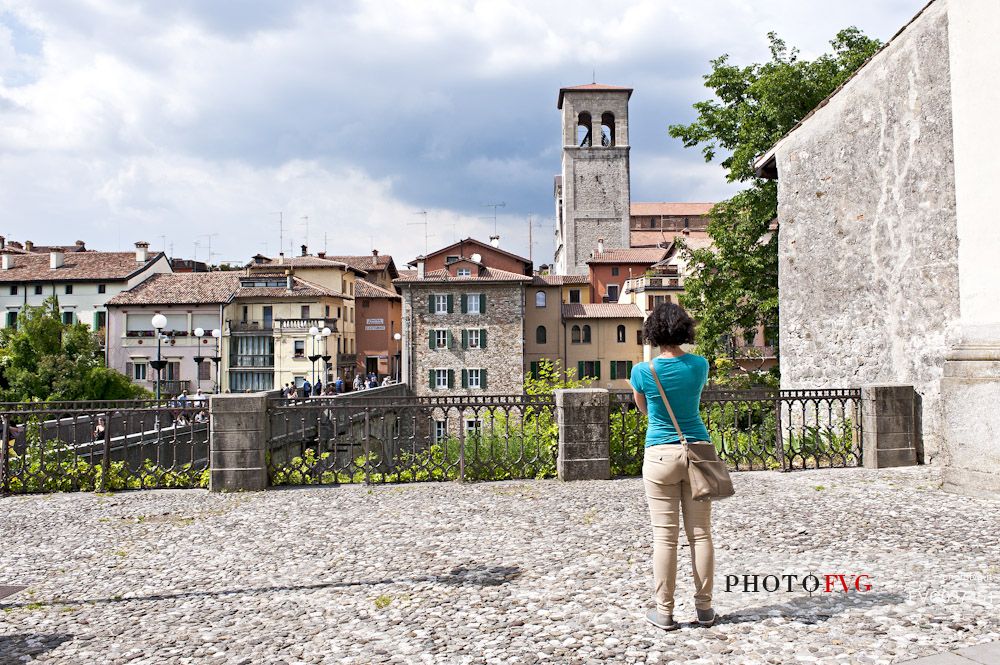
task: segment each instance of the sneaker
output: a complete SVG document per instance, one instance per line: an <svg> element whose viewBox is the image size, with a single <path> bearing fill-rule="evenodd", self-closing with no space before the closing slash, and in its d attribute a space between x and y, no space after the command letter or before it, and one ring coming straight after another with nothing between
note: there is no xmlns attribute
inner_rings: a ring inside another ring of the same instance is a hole
<svg viewBox="0 0 1000 665"><path fill-rule="evenodd" d="M709 627L715 624L718 618L713 608L708 609L697 609L697 623L703 627Z"/></svg>
<svg viewBox="0 0 1000 665"><path fill-rule="evenodd" d="M653 625L667 631L679 629L680 625L673 619L671 615L667 615L659 612L655 607L646 612L646 620Z"/></svg>

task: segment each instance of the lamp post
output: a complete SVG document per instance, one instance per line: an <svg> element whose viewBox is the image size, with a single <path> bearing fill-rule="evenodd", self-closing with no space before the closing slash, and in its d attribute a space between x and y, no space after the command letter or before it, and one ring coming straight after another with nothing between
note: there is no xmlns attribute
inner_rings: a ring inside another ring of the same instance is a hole
<svg viewBox="0 0 1000 665"><path fill-rule="evenodd" d="M161 373L167 362L161 359L161 345L162 331L168 322L164 315L157 313L151 318L151 323L156 332L157 342L157 360L150 363L157 373L155 392L156 401L159 401L161 396Z"/></svg>
<svg viewBox="0 0 1000 665"><path fill-rule="evenodd" d="M312 355L308 356L312 365L312 381L314 387L316 380L315 367L315 363L321 356L316 353L316 339L320 332L319 328L313 325L309 330L309 334L312 339Z"/></svg>
<svg viewBox="0 0 1000 665"><path fill-rule="evenodd" d="M213 329L211 333L213 338L216 340L215 357L210 358L215 366L216 373L215 390L216 393L221 393L220 372L219 368L221 359L220 352L220 342L222 333L220 329Z"/></svg>
<svg viewBox="0 0 1000 665"><path fill-rule="evenodd" d="M394 358L394 362L396 370L396 383L399 383L400 379L400 368L399 351L397 351ZM393 338L397 343L397 349L403 336L398 332L394 333Z"/></svg>
<svg viewBox="0 0 1000 665"><path fill-rule="evenodd" d="M201 353L200 349L202 338L205 334L205 330L199 327L194 330L194 334L197 340L197 348L195 356L193 357L196 367L196 378L197 388L200 392L200 369L203 363L206 359Z"/></svg>
<svg viewBox="0 0 1000 665"><path fill-rule="evenodd" d="M322 371L323 373L323 382L324 386L330 381L329 374L328 365L331 357L328 353L328 337L333 333L329 327L325 327L320 331L320 335L322 342L321 348L325 353L320 357L323 361Z"/></svg>

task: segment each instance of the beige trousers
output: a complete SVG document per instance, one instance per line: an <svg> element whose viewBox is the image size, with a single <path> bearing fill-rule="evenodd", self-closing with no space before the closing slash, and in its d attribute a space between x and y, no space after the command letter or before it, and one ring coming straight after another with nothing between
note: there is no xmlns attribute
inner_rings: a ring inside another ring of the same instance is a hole
<svg viewBox="0 0 1000 665"><path fill-rule="evenodd" d="M696 501L692 499L685 454L681 444L665 444L646 447L642 472L653 531L653 566L656 606L660 613L673 614L677 561L677 548L681 510L685 530L690 547L695 591L694 597L696 609L707 609L711 607L714 576L714 550L711 535L711 501Z"/></svg>

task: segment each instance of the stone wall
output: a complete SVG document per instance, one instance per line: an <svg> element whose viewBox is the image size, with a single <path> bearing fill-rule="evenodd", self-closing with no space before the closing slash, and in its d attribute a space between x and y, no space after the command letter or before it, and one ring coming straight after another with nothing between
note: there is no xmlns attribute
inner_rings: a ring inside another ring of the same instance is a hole
<svg viewBox="0 0 1000 665"><path fill-rule="evenodd" d="M939 385L945 352L949 346L959 317L956 216L946 3L934 3L823 106L778 145L780 334L782 388L856 387L874 383L912 383L922 397L925 458L932 461L942 448L942 417Z"/></svg>
<svg viewBox="0 0 1000 665"><path fill-rule="evenodd" d="M463 284L427 283L409 287L403 295L410 298L408 306L412 307L412 331L407 330L408 335L412 333L413 391L418 396L441 395L518 394L523 393L523 301L524 287L519 283L513 284L472 282ZM487 387L485 391L461 388L461 370L467 368L487 368ZM488 301L485 314L462 314L459 304L462 293L485 293ZM429 386L429 369L453 369L455 373L455 387L450 390L432 390ZM463 349L461 345L461 330L474 328L487 329L487 343L485 349ZM429 314L428 298L433 294L452 294L455 308L451 314ZM444 328L451 330L454 342L451 349L431 349L429 343L429 330Z"/></svg>

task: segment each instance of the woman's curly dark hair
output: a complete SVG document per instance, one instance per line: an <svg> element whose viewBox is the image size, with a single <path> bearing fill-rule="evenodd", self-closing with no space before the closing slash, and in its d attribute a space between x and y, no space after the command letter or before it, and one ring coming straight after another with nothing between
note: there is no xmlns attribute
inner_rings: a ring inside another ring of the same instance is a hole
<svg viewBox="0 0 1000 665"><path fill-rule="evenodd" d="M672 346L695 342L695 322L680 305L674 303L666 302L658 305L654 308L646 320L643 327L643 334L645 339L654 346Z"/></svg>

